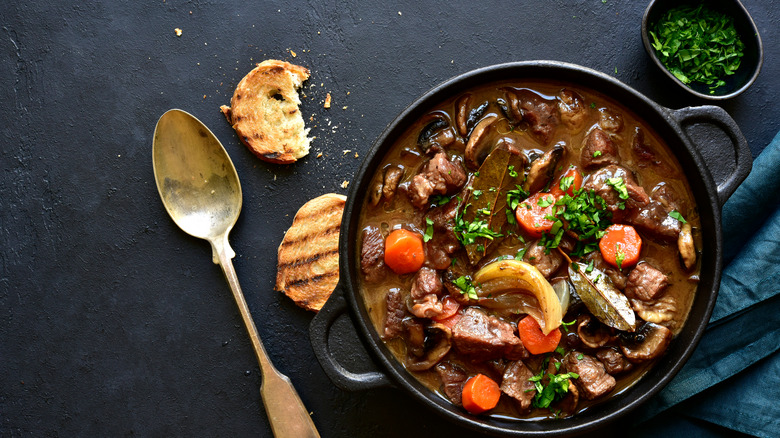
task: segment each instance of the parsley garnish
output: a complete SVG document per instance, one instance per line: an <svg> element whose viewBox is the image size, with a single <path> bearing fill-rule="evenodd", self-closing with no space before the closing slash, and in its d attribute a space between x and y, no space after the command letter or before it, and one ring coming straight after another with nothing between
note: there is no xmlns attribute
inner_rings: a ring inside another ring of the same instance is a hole
<svg viewBox="0 0 780 438"><path fill-rule="evenodd" d="M565 177L561 178L561 180L559 186L562 191L565 192L571 187L574 182L574 176L568 176L570 177Z"/></svg>
<svg viewBox="0 0 780 438"><path fill-rule="evenodd" d="M595 109L596 108L596 104L595 102L591 102L590 107Z"/></svg>
<svg viewBox="0 0 780 438"><path fill-rule="evenodd" d="M440 206L446 204L451 200L451 198L447 196L443 195L437 195L431 195L430 199L433 205Z"/></svg>
<svg viewBox="0 0 780 438"><path fill-rule="evenodd" d="M625 258L625 254L621 249L620 243L616 243L616 261L618 269L622 271L622 263L624 262Z"/></svg>
<svg viewBox="0 0 780 438"><path fill-rule="evenodd" d="M527 249L524 247L523 247L516 253L515 258L515 259L519 260L523 259Z"/></svg>
<svg viewBox="0 0 780 438"><path fill-rule="evenodd" d="M510 177L515 178L518 176L518 172L515 170L513 165L509 165L511 166L508 166L508 173Z"/></svg>
<svg viewBox="0 0 780 438"><path fill-rule="evenodd" d="M683 224L687 223L687 222L681 214L677 210L673 210L673 211L669 213L669 216L683 223Z"/></svg>
<svg viewBox="0 0 780 438"><path fill-rule="evenodd" d="M606 184L613 187L618 193L620 199L627 200L629 197L624 179L620 177L615 177L613 178L609 178L606 180Z"/></svg>
<svg viewBox="0 0 780 438"><path fill-rule="evenodd" d="M454 230L459 241L465 246L476 243L476 239L479 237L483 237L492 240L497 237L503 237L501 233L491 230L487 221L483 219L474 219L471 223L464 220L461 214L456 215ZM484 212L480 210L480 212L484 214Z"/></svg>
<svg viewBox="0 0 780 438"><path fill-rule="evenodd" d="M566 323L568 322L561 321L561 325L564 330L564 331L568 333L569 330L568 327L576 323L576 319L570 322ZM564 353L562 352L558 354L564 355ZM556 351L557 352L558 352L557 348ZM557 347L560 348L562 347Z"/></svg>
<svg viewBox="0 0 780 438"><path fill-rule="evenodd" d="M430 218L425 218L426 224L427 224L425 232L423 236L424 243L425 242L427 242L431 240L433 236L433 220Z"/></svg>
<svg viewBox="0 0 780 438"><path fill-rule="evenodd" d="M579 360L582 360L584 357L582 353L580 353L575 357Z"/></svg>
<svg viewBox="0 0 780 438"><path fill-rule="evenodd" d="M456 279L453 283L461 290L461 293L467 295L469 299L475 300L479 298L476 292L476 289L470 277L465 276L461 276Z"/></svg>
<svg viewBox="0 0 780 438"><path fill-rule="evenodd" d="M595 159L596 158L602 155L602 151L598 150L596 151L594 151L592 155Z"/></svg>
<svg viewBox="0 0 780 438"><path fill-rule="evenodd" d="M478 199L482 194L482 190L473 190L472 195L473 193L474 199Z"/></svg>
<svg viewBox="0 0 780 438"><path fill-rule="evenodd" d="M710 94L714 94L716 88L725 84L725 77L734 74L739 67L744 53L744 45L737 32L732 18L700 4L696 7L682 6L671 9L656 23L652 25L649 33L652 39L652 45L659 59L673 75L686 85L695 82L709 85Z"/></svg>
<svg viewBox="0 0 780 438"><path fill-rule="evenodd" d="M533 382L537 392L532 402L533 406L539 408L548 408L555 401L563 399L568 392L571 377L572 378L580 378L577 373L572 372L561 374L550 374L546 373L549 357L543 361L542 368L539 374L532 376L528 381ZM546 376L549 380L547 385L543 385L542 381ZM557 370L560 364L558 363Z"/></svg>
<svg viewBox="0 0 780 438"><path fill-rule="evenodd" d="M516 225L516 220L514 212L518 205L524 200L528 197L528 193L519 185L515 185L516 188L507 191L506 206L507 206L506 210L507 222L511 225Z"/></svg>

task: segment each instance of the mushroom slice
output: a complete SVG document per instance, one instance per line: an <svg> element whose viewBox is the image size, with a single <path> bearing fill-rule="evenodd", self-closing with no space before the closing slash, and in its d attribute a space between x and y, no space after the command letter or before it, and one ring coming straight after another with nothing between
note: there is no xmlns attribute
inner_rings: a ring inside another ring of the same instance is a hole
<svg viewBox="0 0 780 438"><path fill-rule="evenodd" d="M425 117L429 120L424 126L418 136L417 144L423 152L427 152L432 146L437 145L443 148L451 144L455 141L455 135L450 126L448 120L444 115L435 112Z"/></svg>
<svg viewBox="0 0 780 438"><path fill-rule="evenodd" d="M678 247L682 261L686 269L689 270L696 264L696 254L694 241L692 235L692 229L690 223L686 223L682 225L678 239Z"/></svg>
<svg viewBox="0 0 780 438"><path fill-rule="evenodd" d="M527 192L532 194L541 190L552 181L557 166L563 156L564 152L565 143L561 142L553 146L553 148L546 152L539 158L533 161L531 164L527 179L525 183L525 188Z"/></svg>
<svg viewBox="0 0 780 438"><path fill-rule="evenodd" d="M452 334L450 328L440 323L433 323L425 327L424 332L425 336L424 343L425 348L421 357L408 357L406 365L407 369L414 371L421 371L430 369L442 360L446 354L450 351Z"/></svg>
<svg viewBox="0 0 780 438"><path fill-rule="evenodd" d="M384 182L382 190L382 194L384 198L388 201L392 200L394 196L400 181L404 174L404 170L402 166L392 165L386 169L384 177Z"/></svg>
<svg viewBox="0 0 780 438"><path fill-rule="evenodd" d="M494 262L485 266L476 273L473 278L474 283L481 285L477 293L481 296L496 296L504 294L510 296L510 294L529 295L533 296L538 303L538 312L524 312L532 316L539 324L545 335L560 326L562 315L560 302L552 286L535 267L523 261L510 259Z"/></svg>
<svg viewBox="0 0 780 438"><path fill-rule="evenodd" d="M377 178L372 184L369 194L370 198L370 202L372 206L377 206L383 195L384 182L383 184L383 178Z"/></svg>
<svg viewBox="0 0 780 438"><path fill-rule="evenodd" d="M465 149L465 154L466 164L472 168L478 168L483 160L487 157L491 149L491 145L487 140L489 129L498 118L497 114L489 114L478 123L472 131Z"/></svg>
<svg viewBox="0 0 780 438"><path fill-rule="evenodd" d="M621 345L621 349L625 357L631 362L636 363L657 358L665 352L672 338L672 333L667 327L650 322L643 324L635 333L627 333L623 335L623 341Z"/></svg>
<svg viewBox="0 0 780 438"><path fill-rule="evenodd" d="M605 326L596 320L594 320L588 315L583 314L578 317L577 333L582 343L591 348L600 348L610 341L611 337L609 332Z"/></svg>
<svg viewBox="0 0 780 438"><path fill-rule="evenodd" d="M467 119L469 112L469 106L471 101L472 95L469 93L462 95L457 101L456 104L457 113L456 111L456 123L458 131L461 136L465 137L468 131Z"/></svg>

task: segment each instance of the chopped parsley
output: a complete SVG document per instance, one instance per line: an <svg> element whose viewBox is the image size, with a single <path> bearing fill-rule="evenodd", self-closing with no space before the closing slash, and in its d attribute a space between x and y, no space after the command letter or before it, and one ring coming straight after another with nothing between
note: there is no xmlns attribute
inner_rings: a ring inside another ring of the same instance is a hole
<svg viewBox="0 0 780 438"><path fill-rule="evenodd" d="M740 66L745 46L738 34L732 18L707 7L702 3L695 7L688 5L670 9L657 23L653 23L649 32L653 46L660 61L674 76L686 85L696 82L708 85L712 95L718 87L725 85L725 77L734 74Z"/></svg>
<svg viewBox="0 0 780 438"><path fill-rule="evenodd" d="M550 374L546 372L549 361L549 357L543 360L542 369L538 374L531 377L529 381L534 383L535 388L537 392L533 398L532 405L537 408L548 408L553 402L558 401L564 398L568 392L570 380L580 378L577 373L571 372L560 374ZM542 384L545 377L548 379L547 385ZM560 364L558 362L555 370L559 369Z"/></svg>
<svg viewBox="0 0 780 438"><path fill-rule="evenodd" d="M459 241L465 246L476 243L476 238L483 237L492 240L498 237L503 237L502 234L491 229L487 221L483 219L476 218L472 221L468 222L463 219L462 214L456 215L454 230ZM479 213L486 214L483 209L477 212ZM489 214L490 210L487 210L487 214Z"/></svg>
<svg viewBox="0 0 780 438"><path fill-rule="evenodd" d="M579 360L582 360L584 357L582 353L580 353L575 357Z"/></svg>
<svg viewBox="0 0 780 438"><path fill-rule="evenodd" d="M440 206L446 204L451 200L451 198L447 196L443 195L437 195L431 195L430 199L433 205Z"/></svg>
<svg viewBox="0 0 780 438"><path fill-rule="evenodd" d="M508 166L508 173L510 177L515 178L518 176L518 172L515 170L513 165L509 165L511 166Z"/></svg>
<svg viewBox="0 0 780 438"><path fill-rule="evenodd" d="M516 225L516 220L514 212L519 204L528 197L528 193L519 185L515 185L516 188L507 191L506 206L507 206L506 210L507 222L511 225Z"/></svg>
<svg viewBox="0 0 780 438"><path fill-rule="evenodd" d="M669 216L675 219L684 224L687 223L687 222L681 214L677 210L673 210L673 211L669 213Z"/></svg>
<svg viewBox="0 0 780 438"><path fill-rule="evenodd" d="M482 190L473 190L472 194L474 197L474 199L478 199L482 194L483 193Z"/></svg>
<svg viewBox="0 0 780 438"><path fill-rule="evenodd" d="M527 249L524 247L523 247L516 253L515 258L515 259L519 260L523 259Z"/></svg>
<svg viewBox="0 0 780 438"><path fill-rule="evenodd" d="M596 108L596 104L595 102L591 102L590 107L595 109Z"/></svg>
<svg viewBox="0 0 780 438"><path fill-rule="evenodd" d="M426 229L424 234L423 237L424 242L427 242L431 240L433 236L433 220L430 218L425 218L426 224Z"/></svg>
<svg viewBox="0 0 780 438"><path fill-rule="evenodd" d="M561 327L562 327L564 331L568 333L569 329L568 327L576 323L576 319L575 319L571 321L567 323L568 322L561 321ZM563 355L564 354L563 352L559 353L559 354ZM558 352L558 349L556 349L556 352ZM562 347L557 347L560 348Z"/></svg>
<svg viewBox="0 0 780 438"><path fill-rule="evenodd" d="M618 269L622 271L622 265L625 259L625 254L622 250L620 244L621 243L616 243L616 261Z"/></svg>
<svg viewBox="0 0 780 438"><path fill-rule="evenodd" d="M554 204L554 198L550 196L549 197L541 196L537 202L537 203L540 207L545 208L550 206Z"/></svg>
<svg viewBox="0 0 780 438"><path fill-rule="evenodd" d="M627 200L629 197L627 190L626 184L622 177L616 177L612 178L608 178L606 181L606 184L612 187L618 194L620 199Z"/></svg>
<svg viewBox="0 0 780 438"><path fill-rule="evenodd" d="M578 237L572 256L581 256L593 252L598 246L597 240L604 236L605 230L611 223L611 214L606 209L606 202L592 190L579 189L574 191L574 197L565 192L563 196L555 202L555 208L552 216L549 215L545 218L554 222L550 232L544 233L540 243L548 249L552 249L558 246L565 231L569 230L575 233Z"/></svg>
<svg viewBox="0 0 780 438"><path fill-rule="evenodd" d="M462 294L467 295L469 299L475 300L479 298L476 292L476 289L470 277L466 276L460 276L453 282L460 290Z"/></svg>
<svg viewBox="0 0 780 438"><path fill-rule="evenodd" d="M565 192L571 187L574 182L574 176L570 176L566 177L562 177L559 186L562 191Z"/></svg>
<svg viewBox="0 0 780 438"><path fill-rule="evenodd" d="M592 155L595 159L596 158L602 155L602 151L598 150L596 151L594 151Z"/></svg>

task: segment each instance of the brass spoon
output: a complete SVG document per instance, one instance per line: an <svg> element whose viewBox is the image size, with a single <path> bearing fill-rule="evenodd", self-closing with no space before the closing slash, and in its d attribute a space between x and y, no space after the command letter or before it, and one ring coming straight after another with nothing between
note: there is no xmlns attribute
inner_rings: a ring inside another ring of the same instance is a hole
<svg viewBox="0 0 780 438"><path fill-rule="evenodd" d="M263 346L241 290L232 261L235 254L228 242L228 235L239 215L242 204L242 193L237 173L227 153L219 141L207 127L189 113L173 108L162 115L156 126L153 141L153 164L156 184L163 203L170 216L181 229L191 235L209 241L212 248L213 263L220 264L229 284L252 342L262 374L261 394L273 433L278 438L297 437L319 437L316 427L288 377L280 373L272 364Z"/></svg>

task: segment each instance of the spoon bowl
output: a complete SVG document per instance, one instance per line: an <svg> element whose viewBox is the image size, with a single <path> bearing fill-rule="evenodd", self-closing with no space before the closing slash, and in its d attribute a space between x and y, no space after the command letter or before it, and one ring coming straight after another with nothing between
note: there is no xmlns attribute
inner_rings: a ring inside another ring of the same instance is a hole
<svg viewBox="0 0 780 438"><path fill-rule="evenodd" d="M155 132L153 146L153 165L158 190L167 211L176 224L184 231L193 236L213 242L230 232L238 217L242 206L242 191L237 173L225 149L209 129L193 116L181 110L174 109L165 113L158 122ZM214 252L215 264L219 260Z"/></svg>
<svg viewBox="0 0 780 438"><path fill-rule="evenodd" d="M181 110L173 109L162 115L157 124L153 139L153 166L158 192L167 211L176 224L189 235L210 241L213 262L220 265L230 287L251 340L262 374L261 394L272 431L277 438L318 438L319 435L309 414L288 377L280 373L272 364L265 350L240 287L232 261L235 254L228 242L228 235L239 215L242 204L242 193L238 175L225 149L209 129L195 117Z"/></svg>

